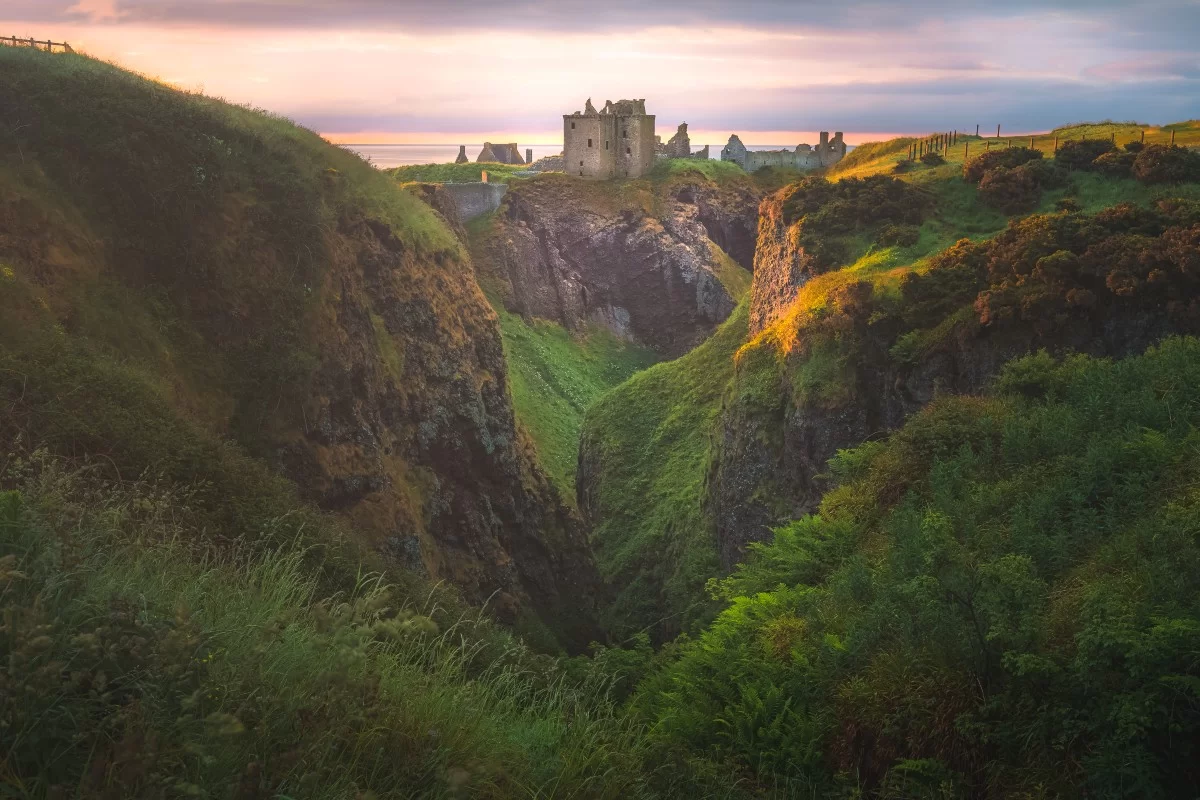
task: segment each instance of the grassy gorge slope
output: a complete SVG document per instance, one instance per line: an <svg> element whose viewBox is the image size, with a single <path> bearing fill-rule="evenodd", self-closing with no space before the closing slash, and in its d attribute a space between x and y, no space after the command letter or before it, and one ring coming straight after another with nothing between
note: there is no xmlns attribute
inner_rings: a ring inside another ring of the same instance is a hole
<svg viewBox="0 0 1200 800"><path fill-rule="evenodd" d="M365 542L392 561L452 582L512 620L526 607L587 642L585 617L566 618L587 605L591 568L585 545L515 428L497 320L477 287L466 251L436 213L351 154L279 119L182 93L84 58L48 56L6 48L1 53L0 100L17 123L0 132L0 262L0 330L5 451L30 452L42 446L59 455L99 457L124 479L149 473L209 485L213 504L227 498L229 523L253 521L255 480L228 467L235 460L292 481L305 501L344 515Z"/></svg>
<svg viewBox="0 0 1200 800"><path fill-rule="evenodd" d="M1200 527L1194 487L1200 348L1195 339L1170 341L1142 356L1115 363L1079 355L1059 364L1044 353L1011 362L985 397L941 396L889 438L840 453L831 466L837 481L815 515L784 525L718 588L729 606L700 637L677 648L674 661L642 684L637 701L663 747L724 756L745 766L785 796L970 797L1184 797L1200 789L1195 750L1200 721L1196 640L1200 629Z"/></svg>
<svg viewBox="0 0 1200 800"><path fill-rule="evenodd" d="M1200 330L1196 256L1200 249L1200 154L1180 148L1090 142L1064 147L1056 160L1015 149L967 165L905 165L901 182L880 174L831 184L806 179L764 200L749 340L736 351L711 450L709 480L695 503L705 503L716 527L715 545L731 578L709 585L727 607L699 637L674 645L664 666L642 683L635 701L665 751L726 757L787 797L853 793L882 797L1184 796L1195 793L1200 777L1188 767L1200 716L1194 632L1200 621L1200 585L1189 479L1199 358L1194 340L1169 337Z"/></svg>

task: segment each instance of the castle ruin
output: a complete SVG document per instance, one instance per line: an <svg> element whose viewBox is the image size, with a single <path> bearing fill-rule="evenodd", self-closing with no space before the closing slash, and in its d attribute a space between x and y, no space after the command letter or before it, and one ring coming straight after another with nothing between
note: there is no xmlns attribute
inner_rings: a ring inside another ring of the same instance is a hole
<svg viewBox="0 0 1200 800"><path fill-rule="evenodd" d="M721 160L737 163L748 172L752 172L763 167L783 167L801 170L810 170L828 167L840 161L846 154L846 146L842 132L836 132L831 140L827 131L821 131L819 144L815 147L805 144L800 144L793 150L761 151L752 151L747 149L736 134L731 135L728 142L721 152Z"/></svg>
<svg viewBox="0 0 1200 800"><path fill-rule="evenodd" d="M678 127L676 134L664 145L661 141L661 137L656 136L656 153L658 157L669 158L694 158L707 160L710 156L708 144L699 151L693 154L687 128L687 123L683 122Z"/></svg>
<svg viewBox="0 0 1200 800"><path fill-rule="evenodd" d="M522 158L517 143L494 144L489 142L485 142L482 150L476 159L476 163L526 164L526 160Z"/></svg>
<svg viewBox="0 0 1200 800"><path fill-rule="evenodd" d="M640 177L652 168L656 155L655 116L646 114L645 99L632 100L606 101L604 108L597 111L589 98L583 112L564 115L564 171L571 175L599 179Z"/></svg>

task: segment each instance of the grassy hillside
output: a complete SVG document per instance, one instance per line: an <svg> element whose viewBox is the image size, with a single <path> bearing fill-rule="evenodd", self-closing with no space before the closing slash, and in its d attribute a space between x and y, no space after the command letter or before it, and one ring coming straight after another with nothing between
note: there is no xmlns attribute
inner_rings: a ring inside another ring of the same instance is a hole
<svg viewBox="0 0 1200 800"><path fill-rule="evenodd" d="M668 636L705 617L710 607L702 591L705 581L716 573L715 549L701 503L709 450L723 393L732 375L732 356L746 336L746 299L710 339L682 358L651 367L607 394L588 412L584 425L581 463L592 464L592 472L578 477L585 514L596 523L590 535L602 575L617 587L616 599L607 613L607 627L620 640L639 630L649 630L659 637Z"/></svg>
<svg viewBox="0 0 1200 800"><path fill-rule="evenodd" d="M377 797L541 797L560 790L600 797L651 797L639 730L604 698L605 673L584 671L569 679L553 659L533 656L524 646L434 586L390 585L379 573L352 572L336 583L317 581L288 514L271 522L290 538L263 552L254 529L221 528L226 537L246 536L239 547L205 548L194 512L204 487L97 480L99 469L65 470L61 462L41 456L29 461L8 460L0 480L18 489L0 492L0 610L7 623L0 633L0 718L5 721L3 791L21 797L287 796L312 798Z"/></svg>
<svg viewBox="0 0 1200 800"><path fill-rule="evenodd" d="M1031 136L990 136L959 135L957 144L938 151L947 163L959 165L990 150L1022 146L1037 149L1048 157L1053 157L1056 139L1060 146L1068 141L1095 140L1112 140L1117 146L1143 141L1147 144L1170 144L1173 134L1175 144L1188 147L1200 147L1200 121L1192 120L1159 127L1132 123L1085 123L1060 127L1048 133ZM906 159L911 145L919 141L922 137L902 137L897 139L860 144L840 162L828 170L827 177L834 179L892 173L898 163Z"/></svg>
<svg viewBox="0 0 1200 800"><path fill-rule="evenodd" d="M1054 796L1191 796L1200 786L1195 749L1200 726L1200 673L1195 645L1200 628L1200 558L1192 449L1200 416L1200 342L1170 340L1142 357L1116 363L1077 357L1058 364L1043 353L1011 363L986 397L943 397L887 439L844 452L831 464L840 485L826 496L819 515L791 522L719 588L729 607L701 637L678 648L678 660L644 683L637 699L660 745L726 755L757 772L763 781L807 797L848 790L884 797Z"/></svg>
<svg viewBox="0 0 1200 800"><path fill-rule="evenodd" d="M531 436L543 465L564 496L574 501L579 439L585 413L603 393L660 360L656 353L621 340L605 329L597 327L578 338L556 323L535 319L527 322L498 303L494 305L500 319L514 407L518 420Z"/></svg>

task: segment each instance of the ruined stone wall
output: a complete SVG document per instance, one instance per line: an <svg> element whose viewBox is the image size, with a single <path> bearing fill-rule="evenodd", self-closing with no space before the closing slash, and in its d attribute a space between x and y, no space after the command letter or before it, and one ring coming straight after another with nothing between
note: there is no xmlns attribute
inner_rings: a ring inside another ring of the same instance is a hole
<svg viewBox="0 0 1200 800"><path fill-rule="evenodd" d="M798 145L794 150L752 151L747 149L736 134L732 135L721 153L722 160L735 162L749 172L768 166L804 170L812 170L830 166L841 160L847 149L841 132L836 132L831 140L827 132L820 132L820 144L815 147L805 144Z"/></svg>
<svg viewBox="0 0 1200 800"><path fill-rule="evenodd" d="M500 203L508 188L506 184L480 183L451 183L443 184L444 189L452 196L459 221L463 223L499 208Z"/></svg>

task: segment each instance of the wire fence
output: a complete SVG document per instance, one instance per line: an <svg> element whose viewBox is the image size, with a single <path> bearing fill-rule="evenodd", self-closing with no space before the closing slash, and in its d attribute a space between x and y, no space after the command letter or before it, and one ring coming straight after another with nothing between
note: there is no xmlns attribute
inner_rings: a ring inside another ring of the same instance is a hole
<svg viewBox="0 0 1200 800"><path fill-rule="evenodd" d="M938 155L947 160L964 161L994 149L1025 147L1054 155L1064 143L1071 141L1090 140L1109 141L1119 147L1131 143L1193 146L1200 145L1200 128L1145 128L1123 125L1098 125L1094 126L1081 126L1044 134L1001 136L999 127L996 136L971 135L956 131L928 135L912 141L908 151L908 160L918 160L930 153Z"/></svg>
<svg viewBox="0 0 1200 800"><path fill-rule="evenodd" d="M75 52L69 43L63 42L55 42L48 40L37 40L33 38L5 37L0 37L0 45L19 47L27 47L35 49L43 50L47 52L58 52L73 53Z"/></svg>

